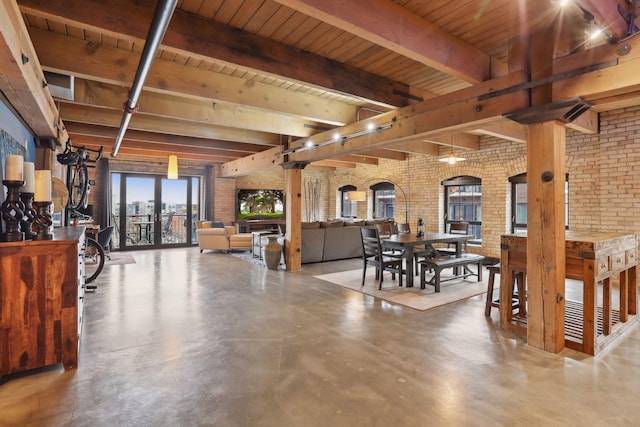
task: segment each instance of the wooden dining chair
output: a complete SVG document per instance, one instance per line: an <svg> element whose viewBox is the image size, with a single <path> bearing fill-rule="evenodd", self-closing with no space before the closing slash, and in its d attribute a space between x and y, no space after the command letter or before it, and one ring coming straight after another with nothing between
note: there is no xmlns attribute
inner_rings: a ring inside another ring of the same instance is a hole
<svg viewBox="0 0 640 427"><path fill-rule="evenodd" d="M377 228L371 228L361 227L361 234L363 258L363 265L362 286L364 286L367 266L372 264L376 269L376 278L379 282L379 289L382 289L384 272L388 271L392 273L392 279L395 280L395 275L399 274L399 286L402 287L402 276L403 272L402 263L402 254L395 255L383 252L379 233Z"/></svg>
<svg viewBox="0 0 640 427"><path fill-rule="evenodd" d="M417 275L419 270L419 261L422 259L433 258L437 256L437 252L432 245L427 245L425 246L416 246L414 249L413 258L415 275ZM398 223L398 234L411 234L411 229L410 224L406 223Z"/></svg>
<svg viewBox="0 0 640 427"><path fill-rule="evenodd" d="M410 224L406 223L399 223L398 222L397 227L398 234L409 234L411 233L411 229Z"/></svg>
<svg viewBox="0 0 640 427"><path fill-rule="evenodd" d="M469 235L469 222L453 222L449 224L449 234L464 235ZM444 255L456 255L456 248L454 243L448 243L446 248L439 248L438 252ZM464 241L461 252L466 252L467 243Z"/></svg>
<svg viewBox="0 0 640 427"><path fill-rule="evenodd" d="M392 225L390 222L385 222L381 223L375 224L375 228L377 229L378 233L381 238L385 238L390 236L393 234Z"/></svg>

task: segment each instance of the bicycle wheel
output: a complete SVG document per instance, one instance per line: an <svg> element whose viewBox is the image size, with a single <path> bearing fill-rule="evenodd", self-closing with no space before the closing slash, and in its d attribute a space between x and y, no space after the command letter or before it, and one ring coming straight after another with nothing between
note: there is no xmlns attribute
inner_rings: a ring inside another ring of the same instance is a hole
<svg viewBox="0 0 640 427"><path fill-rule="evenodd" d="M104 251L97 241L91 238L86 238L86 246L84 255L85 267L85 284L88 284L92 282L98 277L104 266L105 258Z"/></svg>
<svg viewBox="0 0 640 427"><path fill-rule="evenodd" d="M69 187L69 207L74 210L87 207L87 194L89 182L88 179L88 171L86 165L77 165L73 170L72 180Z"/></svg>

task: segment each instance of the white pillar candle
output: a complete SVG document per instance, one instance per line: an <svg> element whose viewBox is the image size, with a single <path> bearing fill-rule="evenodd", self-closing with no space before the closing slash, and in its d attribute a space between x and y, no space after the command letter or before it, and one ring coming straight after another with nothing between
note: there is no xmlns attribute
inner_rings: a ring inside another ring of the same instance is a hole
<svg viewBox="0 0 640 427"><path fill-rule="evenodd" d="M5 180L10 181L23 181L23 157L19 155L8 155L6 159Z"/></svg>
<svg viewBox="0 0 640 427"><path fill-rule="evenodd" d="M26 193L34 193L35 187L35 166L33 162L24 162L23 167L24 184L21 189L21 192Z"/></svg>
<svg viewBox="0 0 640 427"><path fill-rule="evenodd" d="M35 170L35 188L34 201L37 202L51 201L51 170Z"/></svg>

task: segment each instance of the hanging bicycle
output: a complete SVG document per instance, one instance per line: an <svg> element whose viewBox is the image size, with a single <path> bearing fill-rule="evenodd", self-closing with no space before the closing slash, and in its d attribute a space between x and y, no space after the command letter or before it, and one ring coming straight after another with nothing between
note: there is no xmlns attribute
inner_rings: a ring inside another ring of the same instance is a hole
<svg viewBox="0 0 640 427"><path fill-rule="evenodd" d="M87 207L89 194L91 185L96 183L89 181L88 168L95 168L95 164L101 159L103 149L102 145L98 150L88 148L84 146L74 146L69 139L63 152L57 155L58 162L67 166L67 187L69 195L69 199L67 207L71 210L75 210ZM91 159L90 153L97 153L95 159Z"/></svg>

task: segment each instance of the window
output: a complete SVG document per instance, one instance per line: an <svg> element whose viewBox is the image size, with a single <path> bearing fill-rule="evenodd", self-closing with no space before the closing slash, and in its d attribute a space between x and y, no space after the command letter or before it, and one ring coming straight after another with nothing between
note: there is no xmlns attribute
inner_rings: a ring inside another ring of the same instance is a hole
<svg viewBox="0 0 640 427"><path fill-rule="evenodd" d="M389 182L381 182L369 187L373 192L373 218L395 218L395 185Z"/></svg>
<svg viewBox="0 0 640 427"><path fill-rule="evenodd" d="M523 173L509 178L511 185L512 192L511 205L512 216L511 221L511 232L513 233L526 232L528 223L527 180L527 173ZM568 217L569 219L569 177L566 173L565 182L565 228L569 229Z"/></svg>
<svg viewBox="0 0 640 427"><path fill-rule="evenodd" d="M511 185L512 192L511 203L511 213L512 211L511 223L512 233L526 232L528 220L527 183L527 179L526 172L509 178Z"/></svg>
<svg viewBox="0 0 640 427"><path fill-rule="evenodd" d="M482 242L482 187L480 178L468 176L460 176L448 180L442 181L445 196L444 205L445 214L444 219L444 228L448 231L450 222L456 222L463 221L469 223L469 233L475 237L468 242L479 244Z"/></svg>
<svg viewBox="0 0 640 427"><path fill-rule="evenodd" d="M356 191L358 189L352 185L346 185L337 189L340 191L341 197L340 216L348 218L349 217L357 218L357 201L351 201L347 199L347 193L352 191Z"/></svg>

